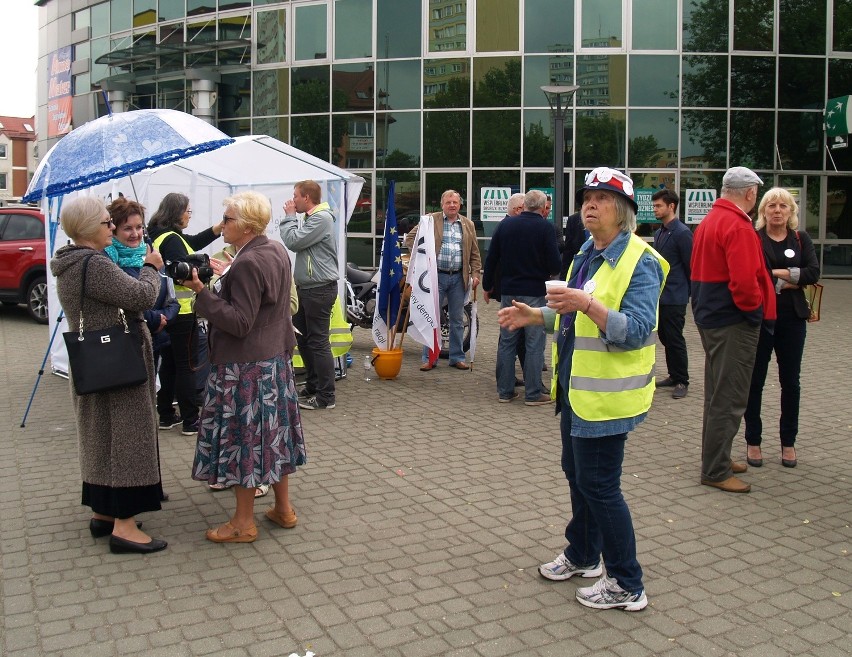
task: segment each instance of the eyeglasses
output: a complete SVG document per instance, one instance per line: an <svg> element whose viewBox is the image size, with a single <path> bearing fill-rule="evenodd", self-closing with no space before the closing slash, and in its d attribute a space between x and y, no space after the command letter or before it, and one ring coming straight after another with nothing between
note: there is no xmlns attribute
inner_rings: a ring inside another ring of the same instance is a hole
<svg viewBox="0 0 852 657"><path fill-rule="evenodd" d="M114 225L114 223L112 219L110 219L106 221L99 222L100 224L105 226Z"/></svg>
<svg viewBox="0 0 852 657"><path fill-rule="evenodd" d="M237 220L236 218L232 217L228 217L227 215L223 215L222 220L223 224L227 224L230 220L230 222L236 222Z"/></svg>

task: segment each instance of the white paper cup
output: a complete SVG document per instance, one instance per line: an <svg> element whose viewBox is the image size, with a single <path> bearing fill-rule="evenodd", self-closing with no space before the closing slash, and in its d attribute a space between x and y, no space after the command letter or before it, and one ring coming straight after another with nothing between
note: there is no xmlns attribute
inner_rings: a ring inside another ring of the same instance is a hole
<svg viewBox="0 0 852 657"><path fill-rule="evenodd" d="M563 280L545 280L546 290L548 291L556 289L561 289L569 287L567 281Z"/></svg>

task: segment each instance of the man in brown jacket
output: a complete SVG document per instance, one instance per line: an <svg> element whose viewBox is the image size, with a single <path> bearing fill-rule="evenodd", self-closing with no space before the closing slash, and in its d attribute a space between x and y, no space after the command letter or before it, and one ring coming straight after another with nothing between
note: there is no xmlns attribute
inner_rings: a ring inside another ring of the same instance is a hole
<svg viewBox="0 0 852 657"><path fill-rule="evenodd" d="M449 345L449 366L468 371L463 344L463 319L465 295L471 285L475 289L479 284L482 265L473 222L459 213L462 203L461 195L454 190L447 190L442 194L441 201L442 212L432 213L433 221L438 273L438 280L440 304L447 303L450 324ZM435 367L428 362L428 349L424 348L421 371L427 371ZM416 231L409 231L403 244L410 249L414 242Z"/></svg>

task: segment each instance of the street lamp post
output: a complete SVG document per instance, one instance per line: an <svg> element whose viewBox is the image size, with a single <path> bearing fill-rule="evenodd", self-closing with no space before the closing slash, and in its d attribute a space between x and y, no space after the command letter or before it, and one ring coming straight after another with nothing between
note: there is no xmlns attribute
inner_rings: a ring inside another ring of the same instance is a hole
<svg viewBox="0 0 852 657"><path fill-rule="evenodd" d="M579 88L579 85L545 85L540 87L546 96L551 109L554 122L554 192L553 207L555 219L555 227L558 243L562 245L563 239L564 191L564 153L565 149L564 126L564 121L570 106L571 99Z"/></svg>

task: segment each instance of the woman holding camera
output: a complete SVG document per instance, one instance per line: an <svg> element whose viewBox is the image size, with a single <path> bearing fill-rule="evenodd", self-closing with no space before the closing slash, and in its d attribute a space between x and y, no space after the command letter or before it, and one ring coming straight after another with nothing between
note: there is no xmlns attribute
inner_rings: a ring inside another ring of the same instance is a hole
<svg viewBox="0 0 852 657"><path fill-rule="evenodd" d="M198 430L199 401L196 380L196 370L200 365L197 357L198 329L193 306L194 293L190 289L181 285L175 285L176 296L180 307L177 319L166 329L170 335L171 346L162 350L162 362L159 375L161 387L157 395L157 408L160 420L160 428L169 428L182 421L182 435L195 435ZM159 251L165 263L180 261L188 255L211 244L223 233L222 221L196 235L187 235L182 232L189 224L192 213L188 196L181 193L169 193L163 199L147 225L153 248ZM178 402L180 418L175 417L172 402L176 398Z"/></svg>
<svg viewBox="0 0 852 657"><path fill-rule="evenodd" d="M50 265L56 280L57 295L71 327L78 327L82 313L85 330L104 329L119 323L119 309L124 311L128 323L137 326L148 377L147 382L137 387L80 395L71 387L78 436L80 471L82 478L82 504L91 507L93 514L88 527L94 538L110 536L110 550L114 553L152 553L167 547L164 540L153 539L140 529L134 518L137 514L161 509L161 493L157 446L156 418L153 411L154 391L154 369L150 334L142 319L142 312L152 306L160 288L161 257L155 250L146 254L137 279L125 274L102 251L112 243L112 221L102 201L95 197L79 197L63 204L60 216L62 229L75 243L58 249Z"/></svg>
<svg viewBox="0 0 852 657"><path fill-rule="evenodd" d="M291 265L287 250L264 234L272 215L269 199L255 192L243 192L224 200L224 239L238 250L211 290L204 285L193 268L191 279L182 282L197 294L196 309L208 320L211 369L206 388L192 474L193 479L235 489L236 509L229 522L207 531L206 539L219 543L249 543L258 537L253 514L257 487L270 484L276 499L265 515L272 522L287 529L297 525L297 516L289 501L288 476L307 461L291 357L296 342L290 311Z"/></svg>

